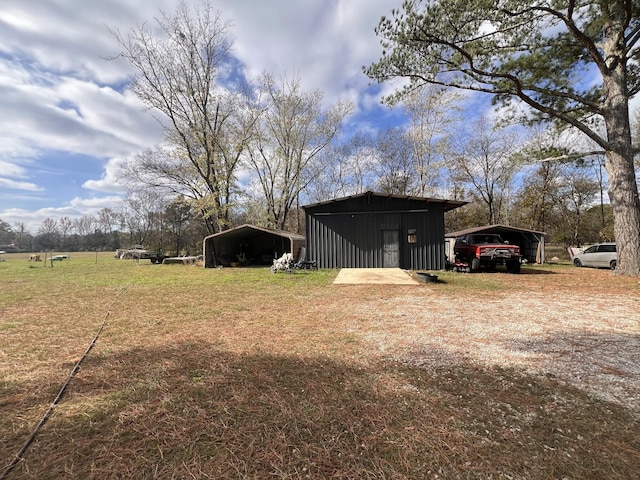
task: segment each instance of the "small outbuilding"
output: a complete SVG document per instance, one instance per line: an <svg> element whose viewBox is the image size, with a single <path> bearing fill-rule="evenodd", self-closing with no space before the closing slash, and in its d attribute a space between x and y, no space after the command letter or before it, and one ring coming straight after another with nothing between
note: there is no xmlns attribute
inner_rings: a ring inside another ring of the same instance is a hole
<svg viewBox="0 0 640 480"><path fill-rule="evenodd" d="M511 244L518 245L521 251L521 256L529 263L536 263L540 264L544 263L545 257L545 233L532 230L503 225L498 224L475 227L454 232L448 233L445 240L447 252L447 258L453 261L454 257L454 247L456 238L469 234L478 233L499 234L503 240Z"/></svg>
<svg viewBox="0 0 640 480"><path fill-rule="evenodd" d="M305 245L305 237L294 233L246 224L222 232L205 237L203 241L203 262L206 269L220 266L245 265L271 265L274 259L285 253L292 253L294 258L298 258L301 250Z"/></svg>
<svg viewBox="0 0 640 480"><path fill-rule="evenodd" d="M468 202L421 197L377 193L369 191L364 193L304 206L307 244L306 245L307 259L316 261L319 268L387 268L396 267L413 270L439 270L445 268L444 213Z"/></svg>

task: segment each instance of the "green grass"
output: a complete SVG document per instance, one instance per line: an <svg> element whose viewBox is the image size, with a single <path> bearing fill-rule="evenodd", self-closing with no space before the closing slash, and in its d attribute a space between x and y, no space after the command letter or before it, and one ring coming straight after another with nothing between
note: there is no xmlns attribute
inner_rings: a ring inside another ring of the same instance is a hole
<svg viewBox="0 0 640 480"><path fill-rule="evenodd" d="M557 257L560 263L564 263L571 264L571 258L567 250L563 245L559 244L545 244L545 257L547 261L550 261L552 258Z"/></svg>
<svg viewBox="0 0 640 480"><path fill-rule="evenodd" d="M387 286L332 286L337 270L272 275L267 268L202 269L197 267L116 260L106 254L73 254L52 268L12 254L0 267L0 468L8 464L43 415L73 366L104 321L106 327L53 414L8 479L113 478L301 478L413 479L417 478L630 479L640 471L639 422L633 413L618 405L599 400L552 377L534 377L522 371L460 361L433 369L400 363L370 350L358 326L367 322L351 311L357 302L397 295L446 295L454 306L487 293L569 285L573 270L566 266L525 267L523 275L439 273L439 284L391 288ZM637 282L614 279L616 288L638 295ZM574 280L582 288L600 288L596 280L591 287L581 278Z"/></svg>

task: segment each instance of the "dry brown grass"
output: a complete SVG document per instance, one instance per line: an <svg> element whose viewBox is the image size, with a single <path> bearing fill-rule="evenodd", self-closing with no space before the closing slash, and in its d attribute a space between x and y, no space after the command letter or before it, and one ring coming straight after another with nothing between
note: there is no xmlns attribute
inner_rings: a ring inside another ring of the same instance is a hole
<svg viewBox="0 0 640 480"><path fill-rule="evenodd" d="M583 333L627 335L631 345L639 339L637 310L627 319L621 306L638 305L640 286L637 280L614 277L606 271L554 267L523 270L523 275L489 274L470 275L441 273L442 284L413 286L333 286L331 271L272 276L266 269L205 270L191 267L142 264L81 255L48 269L12 257L0 267L0 468L9 463L44 412L107 314L106 328L43 430L7 478L342 478L375 479L434 478L634 478L640 469L639 417L624 395L609 398L590 384L574 384L552 368L532 361L565 358L540 339L574 332L574 320ZM525 306L535 313L528 336L510 345L503 341L522 320ZM581 314L580 298L603 297L600 308ZM592 350L584 355L597 361L606 350L590 336ZM640 363L637 355L622 358L636 369ZM637 376L624 387L632 395ZM517 298L523 299L519 310L512 306Z"/></svg>

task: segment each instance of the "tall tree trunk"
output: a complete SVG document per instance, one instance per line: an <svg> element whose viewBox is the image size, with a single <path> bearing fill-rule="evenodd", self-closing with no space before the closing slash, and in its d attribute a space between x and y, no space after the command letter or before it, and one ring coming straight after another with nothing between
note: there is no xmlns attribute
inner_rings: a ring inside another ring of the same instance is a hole
<svg viewBox="0 0 640 480"><path fill-rule="evenodd" d="M609 195L614 217L614 230L617 247L618 267L622 275L640 276L640 204L637 181L634 168L629 109L629 95L625 46L621 40L624 36L625 29L622 19L626 18L623 1L613 5L610 16L605 16L604 41L602 42L604 54L604 65L600 68L603 78L605 97L602 111L607 132L606 165L609 178Z"/></svg>
<svg viewBox="0 0 640 480"><path fill-rule="evenodd" d="M621 274L637 276L640 271L640 204L635 173L629 165L633 165L630 152L627 152L628 158L618 152L611 151L607 153L607 169L610 184L609 195L614 217L614 229L617 246L618 263Z"/></svg>
<svg viewBox="0 0 640 480"><path fill-rule="evenodd" d="M636 276L640 273L640 199L638 193L638 187L634 167L628 104L625 100L627 96L623 92L626 88L626 82L614 72L612 76L604 81L609 83L607 103L609 115L605 115L605 120L610 147L606 153L606 167L609 179L609 196L614 216L614 229L617 246L618 264L621 274Z"/></svg>

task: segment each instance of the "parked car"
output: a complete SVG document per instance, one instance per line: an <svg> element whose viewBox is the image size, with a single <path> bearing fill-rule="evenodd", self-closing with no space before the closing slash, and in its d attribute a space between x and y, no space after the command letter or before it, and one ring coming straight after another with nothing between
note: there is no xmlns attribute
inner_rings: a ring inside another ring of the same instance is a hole
<svg viewBox="0 0 640 480"><path fill-rule="evenodd" d="M577 267L595 267L615 269L617 265L617 258L616 243L601 243L589 247L582 252L576 255L573 260L573 264Z"/></svg>

